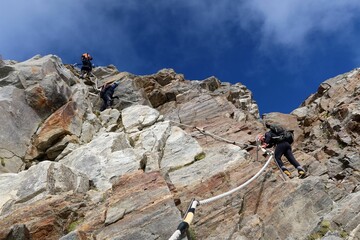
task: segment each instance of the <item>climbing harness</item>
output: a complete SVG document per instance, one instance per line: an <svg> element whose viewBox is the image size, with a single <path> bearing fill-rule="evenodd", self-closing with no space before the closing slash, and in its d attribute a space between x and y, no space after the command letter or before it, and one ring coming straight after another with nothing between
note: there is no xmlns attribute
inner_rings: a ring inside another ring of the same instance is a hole
<svg viewBox="0 0 360 240"><path fill-rule="evenodd" d="M285 174L282 170L280 166L274 157L274 161L276 165L280 171L281 175L280 176L284 182L285 180L286 182L286 176ZM258 155L259 147L261 144L260 136L262 135L258 135L255 140L256 140L257 150L257 162L258 160ZM263 149L266 151L269 151L265 149Z"/></svg>
<svg viewBox="0 0 360 240"><path fill-rule="evenodd" d="M82 65L84 64L81 63L75 63L71 65L73 68L77 68L76 70L80 72L80 74L83 74L83 71L81 71L81 69L77 66ZM86 73L84 74L89 73L89 75L91 75L96 78L97 81L97 77L91 72L84 71ZM94 67L96 66L92 64L93 69ZM91 82L91 79L90 80Z"/></svg>
<svg viewBox="0 0 360 240"><path fill-rule="evenodd" d="M266 168L269 164L274 155L272 151L271 150L267 150L261 147L260 149L267 155L270 157L268 159L262 168L251 178L244 183L237 187L229 191L216 196L198 201L194 199L192 199L192 200L187 211L183 220L179 225L177 229L172 235L169 239L170 240L178 240L188 229L194 217L194 214L197 206L203 205L212 202L230 195L235 192L238 191L246 186L256 179Z"/></svg>

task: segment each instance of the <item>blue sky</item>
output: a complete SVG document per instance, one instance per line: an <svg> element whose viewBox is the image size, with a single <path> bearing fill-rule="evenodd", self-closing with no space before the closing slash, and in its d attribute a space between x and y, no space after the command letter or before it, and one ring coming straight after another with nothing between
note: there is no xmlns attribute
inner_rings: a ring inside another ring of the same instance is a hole
<svg viewBox="0 0 360 240"><path fill-rule="evenodd" d="M0 25L0 53L3 59L22 61L37 55L56 54L66 63L77 63L82 52L88 52L94 56L94 64L101 66L113 64L121 71L127 71L138 75L153 74L163 68L173 68L176 72L184 74L187 80L201 80L214 75L223 82L242 83L252 91L261 113L276 112L289 113L300 105L308 96L316 91L319 84L327 79L349 71L360 66L360 51L359 47L360 27L360 0L220 0L104 0L100 1L88 0L64 0L60 1L38 0L3 0L1 4Z"/></svg>

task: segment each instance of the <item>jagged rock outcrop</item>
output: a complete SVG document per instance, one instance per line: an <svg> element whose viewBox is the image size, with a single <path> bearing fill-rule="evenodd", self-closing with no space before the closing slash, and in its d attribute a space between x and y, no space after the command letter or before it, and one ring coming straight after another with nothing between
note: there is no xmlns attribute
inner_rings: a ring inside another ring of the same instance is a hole
<svg viewBox="0 0 360 240"><path fill-rule="evenodd" d="M1 159L0 172L16 172L23 169L23 162L22 160L26 152L32 136L37 129L39 124L41 123L41 118L37 115L35 110L26 104L24 90L17 88L14 86L9 85L0 88L0 106L2 114L0 116L0 152L1 154L0 161Z"/></svg>
<svg viewBox="0 0 360 240"><path fill-rule="evenodd" d="M89 180L87 176L62 164L48 161L44 161L26 171L23 171L17 174L13 173L8 173L0 175L1 184L0 185L2 196L0 203L1 215L8 215L16 208L23 205L30 205L31 203L44 198L48 195L71 191L86 193L89 189Z"/></svg>
<svg viewBox="0 0 360 240"><path fill-rule="evenodd" d="M314 94L290 114L268 113L260 120L258 107L249 90L242 84L223 83L215 77L190 81L171 69L164 69L152 75L140 76L118 71L113 65L94 68L91 79L79 80L78 69L70 65L63 65L60 58L49 54L43 57L37 56L24 62L3 61L0 66L0 107L4 110L1 118L0 173L0 239L127 239L168 239L181 221L181 213L185 211L191 198L205 199L235 188L255 175L265 161L265 157L256 154L255 137L266 130L262 122L281 124L295 132L294 154L307 170L310 176L302 180L295 178L283 182L273 162L260 177L240 191L209 204L199 205L188 238L205 239L308 239L360 238L359 166L360 162L359 133L360 73L358 69L325 81ZM100 86L111 81L121 81L115 91L113 108L98 112L101 102L98 96Z"/></svg>

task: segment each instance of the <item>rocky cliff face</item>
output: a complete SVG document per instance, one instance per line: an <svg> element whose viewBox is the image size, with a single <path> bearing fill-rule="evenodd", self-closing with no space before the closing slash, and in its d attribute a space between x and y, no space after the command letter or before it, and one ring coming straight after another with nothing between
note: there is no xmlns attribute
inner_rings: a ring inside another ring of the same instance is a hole
<svg viewBox="0 0 360 240"><path fill-rule="evenodd" d="M0 61L0 129L0 239L168 239L176 229L191 199L205 199L227 191L243 183L256 174L265 162L265 157L256 154L255 137L265 131L262 121L279 123L294 130L296 138L293 148L296 158L307 169L309 176L305 179L293 178L283 182L273 162L259 178L240 191L211 203L198 206L188 239L360 239L360 157L359 153L360 113L360 73L358 69L326 81L320 85L318 91L290 114L270 113L260 120L258 108L249 90L241 84L222 83L214 77L190 81L171 69L164 69L153 75L139 76L119 71L113 66L95 68L90 79L79 79L78 69L62 63L58 56L36 56L24 62ZM99 86L111 81L121 81L116 89L113 108L100 112Z"/></svg>

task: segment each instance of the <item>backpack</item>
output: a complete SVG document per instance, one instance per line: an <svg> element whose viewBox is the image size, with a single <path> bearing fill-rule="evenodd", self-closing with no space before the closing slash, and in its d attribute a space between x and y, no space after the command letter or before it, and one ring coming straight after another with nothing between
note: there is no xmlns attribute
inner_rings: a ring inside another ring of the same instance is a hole
<svg viewBox="0 0 360 240"><path fill-rule="evenodd" d="M105 95L105 91L106 92L110 85L105 84L101 87L100 96L102 99Z"/></svg>
<svg viewBox="0 0 360 240"><path fill-rule="evenodd" d="M115 82L111 84L109 83L105 83L101 88L100 92L100 96L102 99L105 95L105 93L110 94L112 98L112 93L113 95L115 88L120 84L117 82Z"/></svg>
<svg viewBox="0 0 360 240"><path fill-rule="evenodd" d="M271 132L274 133L275 136L272 137L272 141L274 141L274 143L278 143L286 141L287 142L291 145L294 141L294 135L293 130L287 130L284 128L278 125L273 124L269 126Z"/></svg>
<svg viewBox="0 0 360 240"><path fill-rule="evenodd" d="M82 61L88 60L87 61L93 60L91 59L93 58L89 55L91 54L85 53L84 54L83 53L81 57Z"/></svg>

